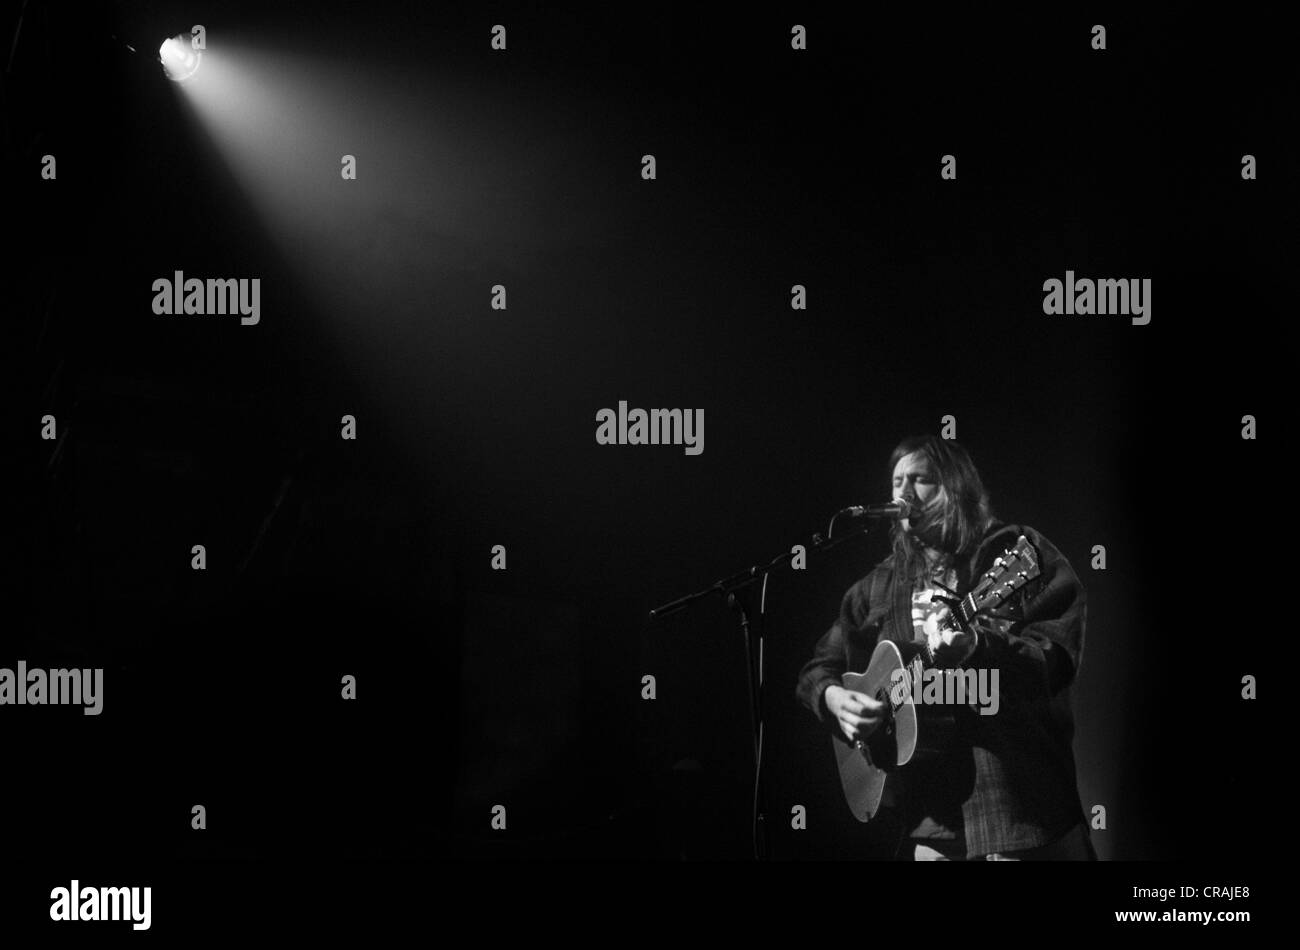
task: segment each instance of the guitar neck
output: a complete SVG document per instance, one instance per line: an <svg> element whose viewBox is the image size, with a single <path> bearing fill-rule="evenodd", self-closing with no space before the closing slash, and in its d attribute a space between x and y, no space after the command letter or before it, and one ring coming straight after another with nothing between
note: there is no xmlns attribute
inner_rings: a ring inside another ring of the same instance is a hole
<svg viewBox="0 0 1300 950"><path fill-rule="evenodd" d="M1014 549L1009 549L995 559L991 568L982 575L976 585L963 596L955 600L943 598L949 604L958 626L964 630L968 629L980 612L997 608L1026 583L1040 574L1035 552L1025 536L1021 534ZM933 652L927 644L925 651L927 662L933 662Z"/></svg>
<svg viewBox="0 0 1300 950"><path fill-rule="evenodd" d="M962 626L966 627L972 622L977 614L978 610L973 592L968 592L965 596L960 599L954 611L957 615Z"/></svg>

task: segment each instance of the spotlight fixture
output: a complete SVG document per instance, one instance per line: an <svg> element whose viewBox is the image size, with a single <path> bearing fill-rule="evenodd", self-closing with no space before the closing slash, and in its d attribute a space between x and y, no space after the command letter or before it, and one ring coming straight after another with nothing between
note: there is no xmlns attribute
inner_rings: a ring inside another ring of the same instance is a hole
<svg viewBox="0 0 1300 950"><path fill-rule="evenodd" d="M193 48L189 37L185 34L179 34L164 41L159 48L159 60L168 78L176 82L184 82L193 76L198 69L202 52Z"/></svg>

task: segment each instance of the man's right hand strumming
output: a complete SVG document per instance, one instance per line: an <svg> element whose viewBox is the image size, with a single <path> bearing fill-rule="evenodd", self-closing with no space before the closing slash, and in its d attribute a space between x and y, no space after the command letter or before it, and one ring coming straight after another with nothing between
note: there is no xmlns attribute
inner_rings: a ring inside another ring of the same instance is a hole
<svg viewBox="0 0 1300 950"><path fill-rule="evenodd" d="M866 694L831 684L824 692L824 702L828 710L838 723L843 733L850 742L867 739L884 720L887 710L886 702L874 700Z"/></svg>

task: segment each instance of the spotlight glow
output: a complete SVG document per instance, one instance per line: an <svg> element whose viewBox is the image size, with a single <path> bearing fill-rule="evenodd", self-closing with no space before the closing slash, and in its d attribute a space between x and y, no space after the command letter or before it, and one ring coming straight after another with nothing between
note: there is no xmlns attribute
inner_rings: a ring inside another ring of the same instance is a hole
<svg viewBox="0 0 1300 950"><path fill-rule="evenodd" d="M192 48L189 38L184 33L164 41L159 48L159 60L168 78L176 82L184 82L193 76L198 69L201 59L201 52Z"/></svg>

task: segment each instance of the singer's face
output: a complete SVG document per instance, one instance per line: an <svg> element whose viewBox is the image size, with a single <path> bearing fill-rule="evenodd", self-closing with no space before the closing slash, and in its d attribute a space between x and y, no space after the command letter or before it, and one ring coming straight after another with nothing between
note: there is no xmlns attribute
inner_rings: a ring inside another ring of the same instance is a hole
<svg viewBox="0 0 1300 950"><path fill-rule="evenodd" d="M920 453L912 453L901 458L894 469L892 481L892 500L897 502L904 499L919 506L925 506L939 492L940 488L930 468L928 460ZM911 531L910 519L902 519L901 524L904 531Z"/></svg>

